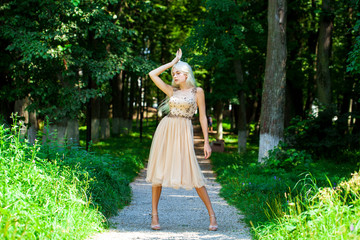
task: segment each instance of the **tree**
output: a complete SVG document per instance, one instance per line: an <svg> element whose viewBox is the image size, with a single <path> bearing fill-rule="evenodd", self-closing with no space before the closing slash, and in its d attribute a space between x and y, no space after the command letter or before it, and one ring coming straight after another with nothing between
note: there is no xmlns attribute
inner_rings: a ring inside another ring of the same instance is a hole
<svg viewBox="0 0 360 240"><path fill-rule="evenodd" d="M251 12L255 9L261 11L263 4L259 1L236 1L228 0L224 1L208 0L203 3L205 3L206 11L197 23L187 41L187 46L192 52L192 62L196 62L208 71L207 75L211 82L210 94L207 95L208 102L215 107L215 113L218 125L217 134L217 138L222 138L222 115L224 104L229 103L237 105L234 109L240 109L235 116L239 142L238 147L239 152L245 151L247 136L246 107L247 103L246 94L250 95L250 82L255 82L256 77L247 75L245 76L244 72L249 73L254 66L259 67L259 56L255 52L262 41L258 39L262 32L262 27L258 19L258 15ZM243 61L247 68L243 68Z"/></svg>
<svg viewBox="0 0 360 240"><path fill-rule="evenodd" d="M285 97L286 75L287 46L286 39L287 9L287 4L286 0L269 0L268 4L268 37L265 76L263 88L260 124L260 143L258 161L262 162L267 153L276 146L283 137L284 123Z"/></svg>
<svg viewBox="0 0 360 240"><path fill-rule="evenodd" d="M84 107L84 104L94 97L101 94L101 86L121 70L121 58L126 52L126 42L122 41L122 36L130 32L113 22L113 14L106 10L108 1L89 1L82 5L79 1L23 1L11 0L1 9L1 31L0 35L2 51L7 53L11 60L6 72L7 84L1 88L11 90L7 92L8 96L1 94L0 98L6 98L10 96L15 100L29 97L28 111L37 113L40 118L49 117L51 123L55 126L50 129L57 130L60 138L70 130L71 134L79 129L69 129L76 128L77 124L73 124ZM99 88L88 88L90 77ZM112 47L111 52L107 51L106 47L110 43Z"/></svg>
<svg viewBox="0 0 360 240"><path fill-rule="evenodd" d="M317 49L316 79L317 89L317 96L320 103L326 106L329 106L331 102L331 85L330 68L329 70L330 62L330 58L332 38L333 20L331 9L331 0L322 0L321 12L319 33Z"/></svg>

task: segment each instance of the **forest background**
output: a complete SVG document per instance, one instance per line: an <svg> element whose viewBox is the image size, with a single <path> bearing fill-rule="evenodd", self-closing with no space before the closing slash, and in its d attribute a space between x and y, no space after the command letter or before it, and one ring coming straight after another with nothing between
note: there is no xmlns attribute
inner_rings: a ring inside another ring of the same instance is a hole
<svg viewBox="0 0 360 240"><path fill-rule="evenodd" d="M86 148L93 142L137 130L142 139L144 119L153 119L157 123L156 105L165 97L146 76L151 69L171 60L179 46L183 49L184 55L183 59L193 66L197 81L206 93L207 113L215 118L217 139L223 139L223 121L229 122L229 132L237 134L237 153L245 153L251 144L260 145L258 161L262 162L272 148L268 162L273 168L295 166L301 162L306 162L308 153L314 161L325 159L336 164L352 164L354 172L358 167L360 128L360 39L359 0L310 0L288 1L197 0L133 1L101 0L97 1L9 0L1 2L0 11L0 110L1 122L12 125L11 113L17 112L22 122L21 134L34 144L39 130L43 132L42 142L54 137L58 145L78 144L80 140L79 126L86 126ZM280 17L280 40L269 46L269 36L278 30L272 29L270 11L272 7L277 8L276 16ZM269 146L261 147L261 138L266 135L276 135ZM269 49L273 52L283 52L282 64L278 64L276 57L270 58ZM170 83L171 75L165 72L162 76ZM268 74L281 70L278 75ZM275 67L275 71L270 70L271 63ZM47 118L49 127L44 127ZM280 148L275 147L282 141Z"/></svg>

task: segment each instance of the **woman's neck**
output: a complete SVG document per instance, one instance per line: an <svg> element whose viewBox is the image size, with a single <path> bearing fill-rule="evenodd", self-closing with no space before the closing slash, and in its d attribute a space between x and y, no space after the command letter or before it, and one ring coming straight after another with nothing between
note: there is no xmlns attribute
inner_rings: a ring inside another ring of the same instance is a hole
<svg viewBox="0 0 360 240"><path fill-rule="evenodd" d="M187 86L186 82L185 82L181 84L179 84L179 89L181 90L185 90L190 88L191 87Z"/></svg>

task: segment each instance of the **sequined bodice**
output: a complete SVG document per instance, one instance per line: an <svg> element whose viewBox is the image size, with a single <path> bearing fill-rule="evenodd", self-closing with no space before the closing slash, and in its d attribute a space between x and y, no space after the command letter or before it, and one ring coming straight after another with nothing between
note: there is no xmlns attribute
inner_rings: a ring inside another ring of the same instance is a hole
<svg viewBox="0 0 360 240"><path fill-rule="evenodd" d="M196 87L193 88L184 90L174 89L173 94L174 95L170 97L169 101L170 111L168 116L171 117L182 117L191 119L195 113L197 109L196 98L195 93L196 95Z"/></svg>

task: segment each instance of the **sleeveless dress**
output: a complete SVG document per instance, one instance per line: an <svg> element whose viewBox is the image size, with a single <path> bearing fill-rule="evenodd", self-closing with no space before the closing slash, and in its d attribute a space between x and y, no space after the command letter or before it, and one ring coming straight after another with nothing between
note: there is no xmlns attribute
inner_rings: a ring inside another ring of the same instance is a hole
<svg viewBox="0 0 360 240"><path fill-rule="evenodd" d="M181 188L189 190L195 187L199 188L205 185L205 179L198 164L194 149L193 134L193 128L191 120L197 109L196 98L196 87L183 90L174 89L173 94L169 99L170 113L161 120L154 134L148 161L146 181L151 182L153 186L171 187L176 189Z"/></svg>

